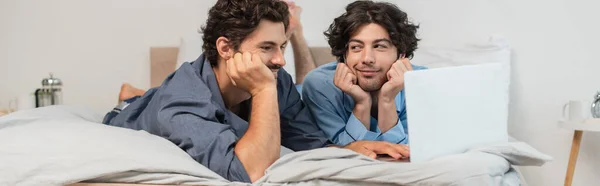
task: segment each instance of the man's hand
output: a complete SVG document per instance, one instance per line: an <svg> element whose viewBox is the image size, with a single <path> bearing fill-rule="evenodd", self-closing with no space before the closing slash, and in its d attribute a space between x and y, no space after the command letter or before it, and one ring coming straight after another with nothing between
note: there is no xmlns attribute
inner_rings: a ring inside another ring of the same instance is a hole
<svg viewBox="0 0 600 186"><path fill-rule="evenodd" d="M370 130L370 120L371 116L370 112L372 104L371 95L362 89L357 83L357 78L347 66L345 63L338 63L336 69L334 77L334 82L335 86L351 96L355 102L355 104L352 112L357 119L364 125L367 130Z"/></svg>
<svg viewBox="0 0 600 186"><path fill-rule="evenodd" d="M413 70L409 60L406 58L401 58L395 62L387 73L388 82L384 83L380 90L378 98L379 98L378 102L392 102L396 96L404 87L404 74L409 71Z"/></svg>
<svg viewBox="0 0 600 186"><path fill-rule="evenodd" d="M262 61L258 55L247 52L242 53L236 53L233 58L227 61L227 72L235 86L249 92L252 96L251 110L248 125L248 129L235 146L234 152L243 165L251 181L254 182L264 175L266 169L279 158L281 140L280 119L275 76Z"/></svg>
<svg viewBox="0 0 600 186"><path fill-rule="evenodd" d="M370 94L365 91L359 86L357 84L357 79L356 75L352 73L352 72L345 63L338 63L336 69L334 77L334 82L335 86L342 90L344 92L350 95L354 100L356 104L361 104L365 103L371 104L371 99Z"/></svg>
<svg viewBox="0 0 600 186"><path fill-rule="evenodd" d="M386 154L395 159L404 159L410 157L410 153L408 145L399 144L395 144L387 142L381 141L356 141L345 146L344 148L352 150L356 152L375 159L378 154Z"/></svg>
<svg viewBox="0 0 600 186"><path fill-rule="evenodd" d="M237 87L242 89L248 92L253 96L255 96L259 93L268 88L276 89L276 83L274 75L262 61L260 57L256 54L253 54L249 52L242 53L236 53L233 58L227 59L227 73L231 79L233 84Z"/></svg>

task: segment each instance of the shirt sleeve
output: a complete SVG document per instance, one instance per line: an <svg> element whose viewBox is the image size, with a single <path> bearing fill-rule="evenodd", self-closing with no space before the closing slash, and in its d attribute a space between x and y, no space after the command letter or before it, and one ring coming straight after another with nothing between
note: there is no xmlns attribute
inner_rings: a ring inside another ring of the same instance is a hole
<svg viewBox="0 0 600 186"><path fill-rule="evenodd" d="M214 105L208 104L211 100L202 100L187 98L180 98L180 99L168 101L159 110L157 117L161 131L166 138L185 151L195 160L216 173L230 181L251 182L251 181L243 165L234 152L234 148L238 138L234 133L230 126L214 121L211 116L217 115L221 114Z"/></svg>
<svg viewBox="0 0 600 186"><path fill-rule="evenodd" d="M345 116L346 111L344 110L343 103L339 101L337 101L336 96L343 96L334 86L332 82L328 82L328 77L313 72L306 76L303 87L303 98L310 111L315 117L316 123L335 144L343 146L358 140L375 140L379 134L368 130L352 113L349 117Z"/></svg>
<svg viewBox="0 0 600 186"><path fill-rule="evenodd" d="M405 104L400 102L396 102L396 106L399 107L401 103L402 104L402 108L400 112L398 112L397 111L399 120L398 120L397 124L385 133L381 134L381 136L376 140L383 141L387 141L392 143L407 144L408 144L409 140L408 133L407 125L408 127L407 118L406 106ZM413 66L413 70L423 70L428 68L422 66L412 65ZM400 92L402 101L405 99L404 92L404 90ZM377 132L381 131L377 127Z"/></svg>
<svg viewBox="0 0 600 186"><path fill-rule="evenodd" d="M353 138L359 140L366 140L373 141L377 139L381 134L379 131L372 131L368 130L362 122L353 114L351 114L348 121L347 120L345 129L348 136L349 135ZM370 127L376 127L376 125L373 125L374 120L371 116L370 119Z"/></svg>
<svg viewBox="0 0 600 186"><path fill-rule="evenodd" d="M397 114L399 119L396 125L386 132L380 135L377 139L379 141L385 141L393 143L402 144L407 144L408 142L408 135L404 132L406 131L404 127L405 125L406 127L406 112L402 112ZM377 133L381 130L377 129Z"/></svg>
<svg viewBox="0 0 600 186"><path fill-rule="evenodd" d="M295 151L306 150L324 147L328 145L333 144L328 139L325 134L316 124L314 118L302 100L296 86L294 84L290 75L285 70L281 69L278 75L278 97L280 113L281 131L281 143L282 145Z"/></svg>

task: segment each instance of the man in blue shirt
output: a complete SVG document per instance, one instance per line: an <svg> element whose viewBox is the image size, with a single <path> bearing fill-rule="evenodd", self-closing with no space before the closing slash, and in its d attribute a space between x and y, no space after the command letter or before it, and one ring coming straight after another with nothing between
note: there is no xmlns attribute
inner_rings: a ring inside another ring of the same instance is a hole
<svg viewBox="0 0 600 186"><path fill-rule="evenodd" d="M318 125L333 142L339 145L344 145L360 140L385 141L396 144L408 144L404 90L404 73L408 71L424 69L424 67L411 65L408 59L412 57L417 45L416 33L418 26L414 25L407 20L407 14L391 3L364 1L357 1L348 5L345 13L336 19L325 33L332 50L332 54L337 57L338 61L323 65L307 74L302 92L302 96L312 114L315 116Z"/></svg>
<svg viewBox="0 0 600 186"><path fill-rule="evenodd" d="M220 0L210 9L206 24L203 28L203 54L193 63L185 63L165 80L161 86L149 90L142 96L126 100L128 106L115 115L108 114L104 121L110 125L145 131L166 138L185 151L195 160L230 181L254 182L264 175L265 170L278 159L281 145L296 151L331 146L330 142L325 135L316 125L313 117L300 99L290 75L281 68L285 63L282 53L287 43L286 32L289 23L287 4L278 0ZM407 149L386 143L366 141L357 141L343 147L374 158L378 154L387 154L396 158L408 155Z"/></svg>

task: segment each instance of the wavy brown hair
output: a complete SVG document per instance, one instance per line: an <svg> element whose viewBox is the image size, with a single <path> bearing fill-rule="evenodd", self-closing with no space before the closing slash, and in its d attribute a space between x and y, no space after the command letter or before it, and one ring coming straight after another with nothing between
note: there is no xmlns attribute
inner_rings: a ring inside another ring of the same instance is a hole
<svg viewBox="0 0 600 186"><path fill-rule="evenodd" d="M278 0L218 0L216 4L209 10L207 22L201 29L201 33L203 33L203 45L202 47L207 58L213 66L217 65L219 56L216 46L216 40L221 36L227 38L235 51L237 51L243 40L257 28L261 20L265 19L274 22L283 22L286 31L289 23L289 16L288 7L285 2Z"/></svg>
<svg viewBox="0 0 600 186"><path fill-rule="evenodd" d="M324 33L332 50L332 55L336 56L339 62L344 62L344 56L347 50L347 44L351 36L362 26L371 23L377 24L385 28L388 32L391 40L398 50L398 55L403 54L408 58L412 58L417 47L417 44L420 39L416 38L416 33L419 26L411 23L408 19L407 14L399 9L396 5L384 2L360 1L356 1L346 6L346 12L340 16L334 19L334 21Z"/></svg>

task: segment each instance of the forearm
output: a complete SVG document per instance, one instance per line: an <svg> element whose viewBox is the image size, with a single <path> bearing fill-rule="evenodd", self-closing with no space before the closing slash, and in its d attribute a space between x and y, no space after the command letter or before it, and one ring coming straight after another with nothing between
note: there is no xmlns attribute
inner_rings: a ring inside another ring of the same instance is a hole
<svg viewBox="0 0 600 186"><path fill-rule="evenodd" d="M353 113L358 120L365 126L367 130L370 130L370 117L371 103L366 102L360 103L356 103L353 109Z"/></svg>
<svg viewBox="0 0 600 186"><path fill-rule="evenodd" d="M304 79L305 75L316 67L314 60L311 54L306 41L303 34L302 27L298 27L290 39L291 44L293 48L294 60L296 76L296 84L302 84Z"/></svg>
<svg viewBox="0 0 600 186"><path fill-rule="evenodd" d="M398 120L398 114L396 110L396 105L394 101L395 100L385 100L383 99L378 102L378 124L379 128L383 134L388 131L397 124Z"/></svg>
<svg viewBox="0 0 600 186"><path fill-rule="evenodd" d="M264 175L264 171L275 161L279 158L280 150L280 123L276 89L263 90L263 91L252 98L252 111L248 129L246 132L238 142L235 148L235 152L238 157L244 166L252 182L255 181Z"/></svg>

